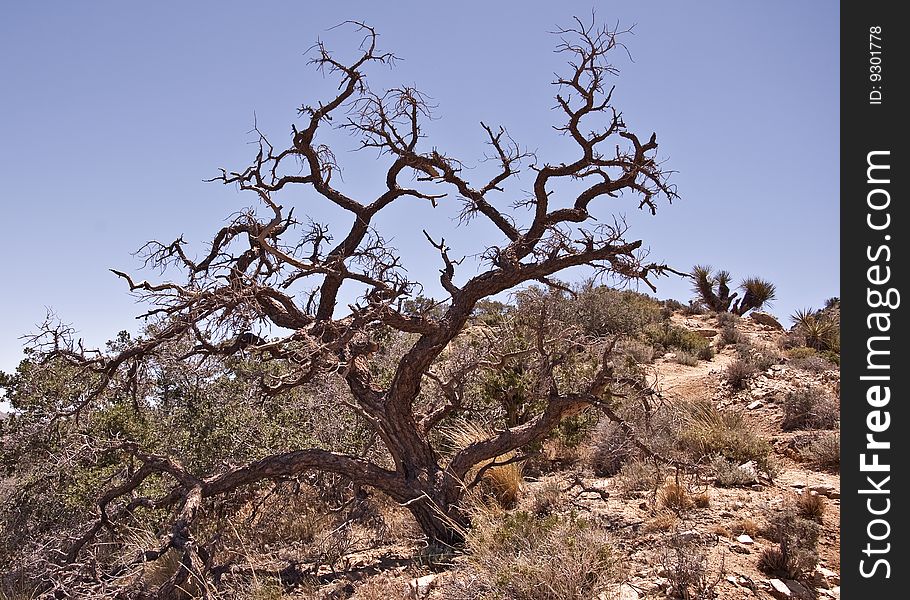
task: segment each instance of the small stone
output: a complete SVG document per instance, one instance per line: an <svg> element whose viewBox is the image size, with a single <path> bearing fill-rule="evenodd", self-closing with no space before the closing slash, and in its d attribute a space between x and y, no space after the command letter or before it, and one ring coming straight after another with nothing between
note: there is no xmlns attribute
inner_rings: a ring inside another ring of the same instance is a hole
<svg viewBox="0 0 910 600"><path fill-rule="evenodd" d="M663 355L663 358L669 360L676 358L676 353L668 352Z"/></svg>
<svg viewBox="0 0 910 600"><path fill-rule="evenodd" d="M742 534L736 538L736 541L742 544L744 544L749 545L754 544L754 540L748 535L746 534Z"/></svg>
<svg viewBox="0 0 910 600"><path fill-rule="evenodd" d="M722 511L719 516L722 518L733 518L735 517L734 513L727 511Z"/></svg>
<svg viewBox="0 0 910 600"><path fill-rule="evenodd" d="M411 592L412 598L422 598L426 596L434 585L437 575L435 574L430 574L414 579L408 584Z"/></svg>
<svg viewBox="0 0 910 600"><path fill-rule="evenodd" d="M751 554L751 551L747 548L743 546L734 544L730 548L732 552L740 554Z"/></svg>
<svg viewBox="0 0 910 600"><path fill-rule="evenodd" d="M836 572L819 565L817 568L818 572L824 577L824 579L830 583L839 584L840 580L839 574Z"/></svg>
<svg viewBox="0 0 910 600"><path fill-rule="evenodd" d="M763 402L760 400L755 400L754 402L750 403L747 407L748 410L754 410L763 406Z"/></svg>
<svg viewBox="0 0 910 600"><path fill-rule="evenodd" d="M768 582L772 588L772 592L776 597L781 598L790 598L793 596L791 591L784 582L778 579L769 579Z"/></svg>

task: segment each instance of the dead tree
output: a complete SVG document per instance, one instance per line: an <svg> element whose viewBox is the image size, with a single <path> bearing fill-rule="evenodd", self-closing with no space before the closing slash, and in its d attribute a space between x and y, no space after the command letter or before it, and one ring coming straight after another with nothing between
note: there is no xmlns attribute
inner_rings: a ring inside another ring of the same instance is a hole
<svg viewBox="0 0 910 600"><path fill-rule="evenodd" d="M187 361L242 352L287 365L281 377L263 377L262 385L272 395L308 384L315 377L330 374L342 379L351 396L345 402L374 429L391 458L388 466L319 448L303 448L211 474L189 472L171 457L151 455L127 444L121 449L140 464L126 480L102 493L98 519L69 547L66 559L73 562L93 536L123 515L145 507L172 508L176 518L161 549L144 557L150 561L173 547L183 554L183 574L175 574L174 585L205 563L205 552L194 543L191 527L203 501L255 483L315 470L336 473L381 491L409 509L430 541L457 543L466 520L458 506L475 466L544 438L564 419L602 401L615 385L610 360L604 360L589 381L572 392L562 391L541 360L543 410L522 424L503 429L448 456L432 445L433 430L458 407L458 393L446 393L441 404L420 410L415 402L424 385L457 391L458 382L436 377L430 368L465 327L479 301L532 282L554 283L550 278L572 267L586 266L598 274L652 285L648 278L671 270L664 264L646 263L641 240L626 240L626 225L609 217L612 207L631 196L638 208L655 214L660 196L671 202L677 195L656 155L656 134L643 139L627 129L621 113L613 107L610 80L619 72L608 58L622 46L618 31L578 21L560 32L558 50L568 57L568 71L557 78L556 108L565 120L557 130L574 141L578 152L561 162L540 164L532 154L522 151L503 128L481 124L498 171L488 181L470 181L460 161L423 142L422 124L432 111L423 94L410 86L376 92L367 85L366 73L372 65L393 63L394 55L377 51L375 31L362 23L349 24L364 36L356 60L342 63L321 42L314 47L313 65L339 81L336 95L301 107L302 124L293 126L289 145L280 151L260 133L255 160L243 171L223 171L215 180L254 194L262 208L242 213L215 234L208 253L192 259L182 238L170 243L149 242L144 248L152 265L182 268L186 278L154 284L115 272L155 307L145 315L158 320L153 334L117 352L86 352L48 330L38 341L48 357L64 358L94 372L100 384L69 412L76 414L134 362L157 353L171 340L189 336L192 348L180 359ZM427 202L441 210L456 204L463 219L487 219L501 238L488 242L479 274L459 277L459 258L438 234L425 234L441 263L440 283L447 296L436 313L412 313L400 307L422 287L408 278L402 260L373 227L376 217L393 203L408 199ZM363 149L376 149L389 164L376 197L358 198L346 194L339 182L336 157L319 136L333 125L356 135ZM347 213L351 227L334 239L325 225L298 223L283 199L291 187L308 189L311 196ZM375 382L370 367L383 327L412 334L415 340L401 358L388 385ZM134 493L150 476L165 477L173 487L163 498L137 497ZM531 168L533 181L529 198L506 190L522 168ZM355 304L339 306L340 291L348 284L366 290ZM263 338L248 333L258 324L288 334Z"/></svg>

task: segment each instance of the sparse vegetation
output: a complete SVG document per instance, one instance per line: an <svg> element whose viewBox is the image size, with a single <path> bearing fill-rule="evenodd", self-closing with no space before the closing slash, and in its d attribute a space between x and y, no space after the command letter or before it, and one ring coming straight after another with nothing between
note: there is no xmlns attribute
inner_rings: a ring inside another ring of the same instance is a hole
<svg viewBox="0 0 910 600"><path fill-rule="evenodd" d="M784 413L781 427L786 431L801 429L832 429L836 427L839 419L839 408L835 400L821 388L813 386L806 386L788 393L782 401Z"/></svg>
<svg viewBox="0 0 910 600"><path fill-rule="evenodd" d="M742 359L736 359L727 366L725 373L725 379L734 391L739 391L745 389L752 377L758 373L758 369L751 361Z"/></svg>
<svg viewBox="0 0 910 600"><path fill-rule="evenodd" d="M766 469L771 449L767 442L756 435L746 422L742 411L732 410L720 410L708 401L692 402L684 419L684 424L679 432L679 445L690 456L697 461L708 460L714 461L718 455L739 464L754 460L760 469Z"/></svg>
<svg viewBox="0 0 910 600"><path fill-rule="evenodd" d="M760 556L759 568L769 575L794 579L805 579L811 576L818 562L817 547L820 530L818 523L800 516L794 506L786 506L782 509L772 512L769 516L768 526L765 530L765 536L779 545L775 548L765 549Z"/></svg>
<svg viewBox="0 0 910 600"><path fill-rule="evenodd" d="M806 448L804 456L810 463L818 468L836 472L840 466L840 436L838 432L827 432L820 435Z"/></svg>
<svg viewBox="0 0 910 600"><path fill-rule="evenodd" d="M501 518L480 517L476 519L467 539L470 560L485 577L479 585L517 600L588 600L607 588L608 584L619 579L621 570L607 533L595 523L575 516L550 516L539 518L527 512L518 511Z"/></svg>
<svg viewBox="0 0 910 600"><path fill-rule="evenodd" d="M708 555L708 547L700 539L674 534L665 539L659 559L662 566L668 577L674 597L685 599L709 599L715 597L715 589L726 573L723 556L717 565L712 565Z"/></svg>

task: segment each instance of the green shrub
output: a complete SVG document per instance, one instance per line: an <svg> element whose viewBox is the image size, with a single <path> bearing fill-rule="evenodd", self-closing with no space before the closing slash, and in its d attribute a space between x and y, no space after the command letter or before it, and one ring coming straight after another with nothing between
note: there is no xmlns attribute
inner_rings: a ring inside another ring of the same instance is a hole
<svg viewBox="0 0 910 600"><path fill-rule="evenodd" d="M686 328L668 323L662 323L648 325L644 331L645 338L654 346L660 346L666 349L674 349L696 354L711 343L702 336Z"/></svg>

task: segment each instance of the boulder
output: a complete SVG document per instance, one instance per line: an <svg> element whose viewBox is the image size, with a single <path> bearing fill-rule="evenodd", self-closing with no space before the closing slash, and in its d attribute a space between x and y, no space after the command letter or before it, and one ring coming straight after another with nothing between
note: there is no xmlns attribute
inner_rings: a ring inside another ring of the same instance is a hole
<svg viewBox="0 0 910 600"><path fill-rule="evenodd" d="M782 331L784 329L780 322L773 316L768 313L757 311L753 311L751 314L751 319L757 323L763 325L770 327L773 329Z"/></svg>

